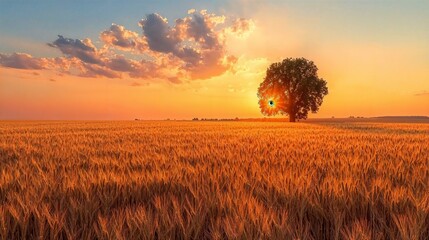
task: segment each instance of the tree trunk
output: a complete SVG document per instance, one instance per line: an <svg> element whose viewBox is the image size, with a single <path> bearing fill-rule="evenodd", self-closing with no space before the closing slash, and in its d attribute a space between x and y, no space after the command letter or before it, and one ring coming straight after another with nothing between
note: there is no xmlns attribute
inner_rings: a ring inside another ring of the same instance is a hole
<svg viewBox="0 0 429 240"><path fill-rule="evenodd" d="M295 122L296 118L296 113L294 105L295 103L295 99L294 94L290 93L289 100L289 113L288 111L289 118L289 122Z"/></svg>
<svg viewBox="0 0 429 240"><path fill-rule="evenodd" d="M296 117L295 114L291 113L289 115L289 122L295 122L296 121Z"/></svg>

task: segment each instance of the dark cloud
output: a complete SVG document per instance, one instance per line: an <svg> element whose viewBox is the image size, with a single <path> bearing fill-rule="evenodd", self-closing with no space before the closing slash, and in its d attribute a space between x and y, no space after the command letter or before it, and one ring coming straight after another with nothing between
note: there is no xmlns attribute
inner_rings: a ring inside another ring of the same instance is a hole
<svg viewBox="0 0 429 240"><path fill-rule="evenodd" d="M126 77L144 79L162 79L177 84L193 79L205 79L220 75L231 69L235 63L237 58L227 54L225 38L231 33L246 31L250 28L249 22L243 19L225 21L226 17L208 13L204 11L191 10L186 17L177 19L170 26L167 20L157 13L149 14L139 22L142 30L142 35L126 29L122 26L113 23L107 30L100 32L100 39L103 45L98 49L90 39L78 39L66 38L60 35L57 39L48 45L60 50L63 56L55 58L34 58L27 54L14 53L10 55L0 54L0 65L7 67L29 69L53 69L65 74L87 77L96 77L119 78ZM117 50L126 51L126 55L121 55Z"/></svg>
<svg viewBox="0 0 429 240"><path fill-rule="evenodd" d="M141 20L139 23L143 29L143 33L147 40L149 46L151 50L166 53L172 53L176 51L176 47L180 40L174 32L172 28L168 26L167 20L160 16L159 14L154 13L152 14L148 14L145 19Z"/></svg>
<svg viewBox="0 0 429 240"><path fill-rule="evenodd" d="M211 24L211 20L209 16L198 13L193 13L192 18L187 18L185 22L187 23L187 27L188 37L201 44L202 48L208 49L214 47L218 44L218 37L213 31L213 29L208 25Z"/></svg>
<svg viewBox="0 0 429 240"><path fill-rule="evenodd" d="M189 47L183 47L183 48L177 51L176 54L177 56L185 62L185 67L191 67L199 64L199 63L202 59L201 52L200 52L196 49Z"/></svg>
<svg viewBox="0 0 429 240"><path fill-rule="evenodd" d="M109 60L108 61L106 65L111 69L111 70L123 72L132 72L136 71L139 67L139 63L137 61L129 60L122 56L118 56L114 58Z"/></svg>
<svg viewBox="0 0 429 240"><path fill-rule="evenodd" d="M53 42L48 44L49 46L57 48L65 55L68 57L75 57L81 60L86 63L101 64L102 62L96 48L89 39L81 40L77 39L65 38L58 34L58 39Z"/></svg>
<svg viewBox="0 0 429 240"><path fill-rule="evenodd" d="M0 65L6 67L22 69L44 69L46 64L46 59L34 58L31 55L22 53L14 53L9 55L7 54L1 54L0 52Z"/></svg>

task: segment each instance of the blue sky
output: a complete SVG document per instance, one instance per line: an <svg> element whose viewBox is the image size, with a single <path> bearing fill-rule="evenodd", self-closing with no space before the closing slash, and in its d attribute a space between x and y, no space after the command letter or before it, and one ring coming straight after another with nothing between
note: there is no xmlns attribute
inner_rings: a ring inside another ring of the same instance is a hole
<svg viewBox="0 0 429 240"><path fill-rule="evenodd" d="M399 41L408 37L419 37L423 41L429 39L429 32L427 28L429 24L429 1L354 1L350 0L328 1L245 1L168 1L164 0L136 1L115 1L111 0L103 1L94 0L88 1L55 1L47 0L43 1L29 0L1 0L0 5L0 24L1 40L0 52L31 51L33 49L22 49L22 44L16 43L15 39L19 39L23 42L44 43L53 41L58 34L73 38L89 38L96 40L100 32L109 27L111 23L122 25L133 31L141 31L136 23L150 13L158 13L172 21L183 16L189 9L194 8L198 10L205 9L215 13L250 17L264 9L268 12L273 11L273 15L283 14L301 22L295 23L318 31L322 30L337 36L326 36L330 39L338 37L355 37L361 39Z"/></svg>
<svg viewBox="0 0 429 240"><path fill-rule="evenodd" d="M173 19L181 17L191 8L203 8L216 9L220 7L213 4L202 4L197 2L184 1L180 2L172 1L125 1L84 1L80 0L74 1L44 1L28 0L7 1L0 1L0 30L2 37L20 38L24 40L34 41L43 43L55 40L57 35L60 34L68 37L81 39L86 38L97 39L100 32L106 29L113 23L123 25L132 30L139 31L138 21L150 13L159 13L164 16ZM12 41L0 47L0 52L11 51L17 50Z"/></svg>

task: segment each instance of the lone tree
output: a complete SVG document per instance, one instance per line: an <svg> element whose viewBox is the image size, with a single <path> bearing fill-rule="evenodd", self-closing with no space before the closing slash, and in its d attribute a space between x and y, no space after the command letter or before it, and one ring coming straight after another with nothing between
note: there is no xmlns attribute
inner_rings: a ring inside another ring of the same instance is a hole
<svg viewBox="0 0 429 240"><path fill-rule="evenodd" d="M259 103L261 111L264 115L271 116L279 114L288 114L290 122L294 122L298 119L306 119L309 111L316 113L323 101L323 97L328 94L327 82L317 76L317 67L313 62L303 58L288 58L280 62L271 64L266 73L264 80L260 85L258 89L258 93Z"/></svg>

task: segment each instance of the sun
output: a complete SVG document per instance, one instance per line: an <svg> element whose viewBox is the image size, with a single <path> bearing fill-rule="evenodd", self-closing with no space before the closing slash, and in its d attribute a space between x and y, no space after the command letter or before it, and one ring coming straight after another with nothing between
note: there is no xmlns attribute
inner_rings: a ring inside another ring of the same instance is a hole
<svg viewBox="0 0 429 240"><path fill-rule="evenodd" d="M259 100L259 105L261 110L264 115L269 116L273 116L279 114L283 114L284 110L286 109L285 98L285 97L281 88L273 87L274 88L269 88L262 92L258 94Z"/></svg>

